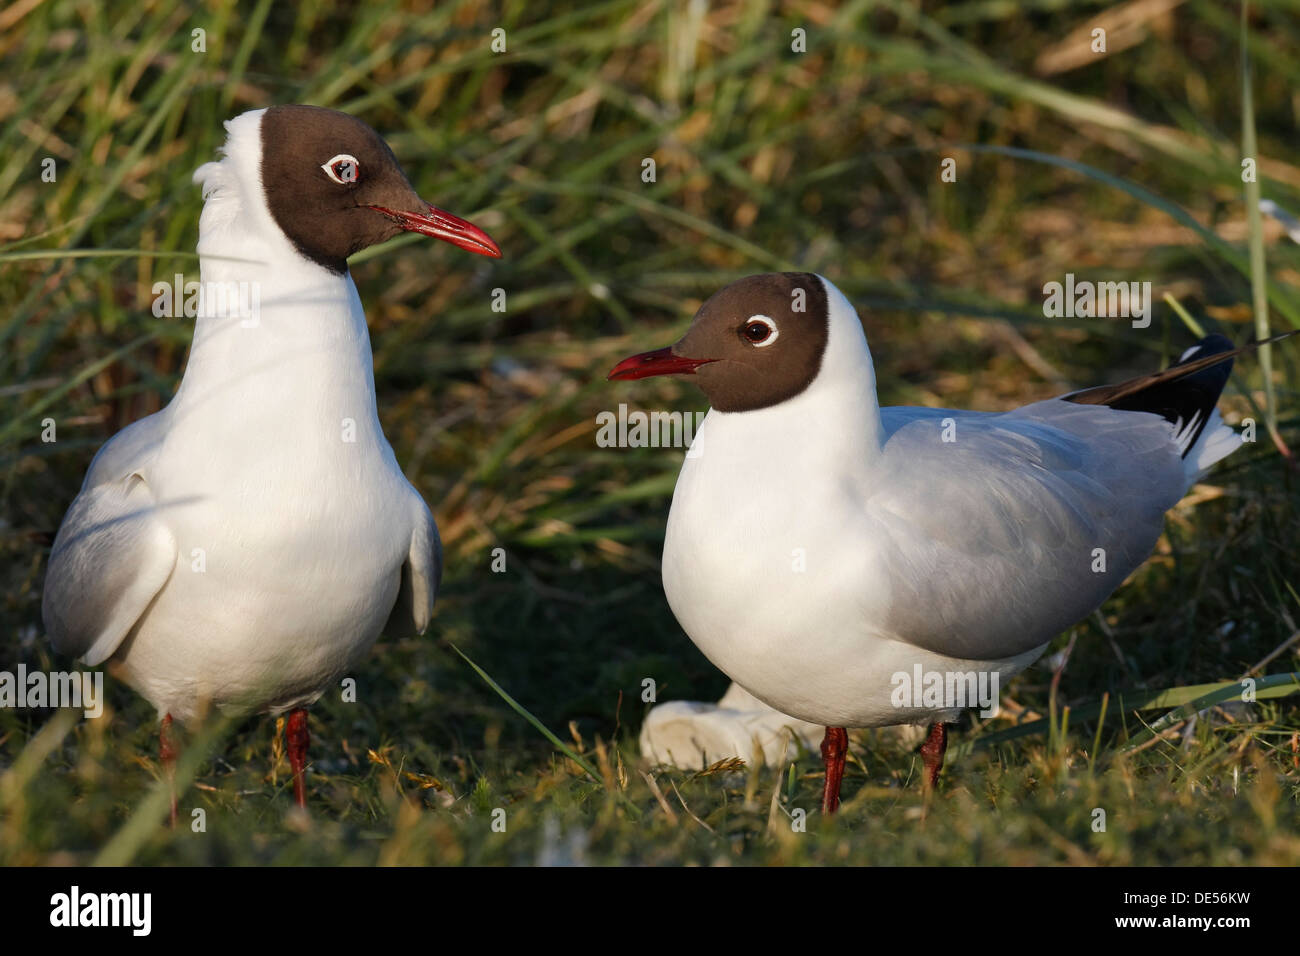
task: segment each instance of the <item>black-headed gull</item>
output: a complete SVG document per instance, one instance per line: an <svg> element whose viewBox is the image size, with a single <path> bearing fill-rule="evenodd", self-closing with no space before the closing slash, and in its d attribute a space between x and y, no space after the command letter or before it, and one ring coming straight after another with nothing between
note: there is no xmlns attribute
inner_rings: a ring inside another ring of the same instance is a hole
<svg viewBox="0 0 1300 956"><path fill-rule="evenodd" d="M187 723L211 707L227 712L289 712L286 734L297 805L305 805L304 774L308 737L306 709L358 662L382 632L422 632L428 624L441 572L441 548L430 510L402 473L378 420L367 322L346 262L348 255L407 231L435 237L476 253L499 257L499 249L482 230L419 199L381 136L363 122L341 112L306 106L281 106L247 112L226 123L225 155L195 172L204 197L198 246L202 289L190 358L176 394L164 409L125 428L99 450L62 524L50 555L42 612L53 646L93 667L104 662L159 709L163 764L176 758L168 733L173 718Z"/></svg>
<svg viewBox="0 0 1300 956"><path fill-rule="evenodd" d="M1242 444L1214 407L1237 351L1225 337L1213 334L1186 352L1177 367L1118 385L1090 389L1003 413L879 406L871 356L857 312L834 285L818 275L790 273L748 277L721 290L701 307L685 335L673 346L627 358L610 372L611 380L689 374L712 404L683 463L667 523L662 568L664 591L678 622L709 659L745 690L782 713L825 727L823 810L837 809L849 728L917 723L933 725L922 750L931 786L936 783L946 745L946 728L980 687L997 687L1039 657L1054 636L1093 610L1150 554L1162 530L1163 516L1206 469ZM916 677L926 695L907 688Z"/></svg>

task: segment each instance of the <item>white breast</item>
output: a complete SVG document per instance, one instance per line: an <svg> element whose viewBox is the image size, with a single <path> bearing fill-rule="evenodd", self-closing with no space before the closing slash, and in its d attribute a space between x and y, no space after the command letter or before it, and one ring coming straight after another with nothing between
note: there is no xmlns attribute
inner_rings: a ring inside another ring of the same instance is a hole
<svg viewBox="0 0 1300 956"><path fill-rule="evenodd" d="M788 715L827 726L880 726L952 718L953 713L894 706L895 675L920 667L929 672L999 671L999 681L1008 680L1039 655L1041 648L1003 661L967 661L924 650L897 639L883 627L891 601L881 533L867 513L864 490L845 476L829 476L806 458L754 453L739 419L757 414L721 415L711 411L695 440L696 456L686 460L675 491L665 539L662 579L669 604L686 633L713 663L753 695ZM819 428L811 419L803 430Z"/></svg>
<svg viewBox="0 0 1300 956"><path fill-rule="evenodd" d="M393 606L413 529L412 495L379 426L371 381L370 354L364 318L350 280L341 278L333 296L325 294L309 308L265 306L258 328L241 328L237 322L201 323L185 382L168 410L168 431L148 477L179 550L176 572L117 656L125 676L160 707L183 720L203 705L279 709L312 700L353 665L373 643Z"/></svg>

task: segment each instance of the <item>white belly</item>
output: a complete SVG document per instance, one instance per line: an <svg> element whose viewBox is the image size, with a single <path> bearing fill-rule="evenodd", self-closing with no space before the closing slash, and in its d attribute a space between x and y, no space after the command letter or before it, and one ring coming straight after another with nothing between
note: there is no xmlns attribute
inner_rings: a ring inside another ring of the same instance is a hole
<svg viewBox="0 0 1300 956"><path fill-rule="evenodd" d="M374 643L394 605L411 540L410 493L401 476L376 467L328 482L286 483L252 479L194 496L194 503L164 510L178 543L177 567L158 597L114 657L115 671L163 711L185 722L211 707L228 711L278 711L312 702L349 672Z"/></svg>

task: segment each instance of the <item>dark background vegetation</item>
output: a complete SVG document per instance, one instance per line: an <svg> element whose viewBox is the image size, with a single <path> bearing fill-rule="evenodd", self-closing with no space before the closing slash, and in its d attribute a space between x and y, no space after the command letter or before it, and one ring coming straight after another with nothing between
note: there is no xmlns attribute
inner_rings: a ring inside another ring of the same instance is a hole
<svg viewBox="0 0 1300 956"><path fill-rule="evenodd" d="M859 735L840 819L793 834L787 812L816 805L820 763L647 776L636 747L642 678L655 678L662 698L714 699L727 684L680 632L662 597L657 562L680 450L597 448L595 414L618 407L702 410L700 394L672 380L613 386L603 376L619 357L673 341L703 299L735 277L786 268L822 272L857 304L873 347L883 403L1000 409L1159 367L1195 339L1172 305L1160 301L1153 324L1043 318L1042 285L1065 277L1151 281L1201 325L1245 342L1257 334L1265 295L1274 331L1296 326L1299 249L1274 219L1252 220L1240 157L1257 154L1261 195L1300 213L1300 165L1295 164L1300 26L1293 3L1253 3L1243 31L1239 6L1217 2L713 3L631 0L594 3L95 3L54 0L0 10L0 667L68 668L41 637L40 590L49 543L95 449L118 429L166 403L183 368L191 326L150 313L150 286L181 271L193 279L200 197L189 176L223 141L222 119L277 102L325 104L360 116L386 136L420 194L484 226L506 253L492 262L423 240L399 240L356 257L352 269L371 322L381 417L399 460L438 516L449 568L432 630L419 640L382 643L358 675L359 703L326 698L315 709L309 823L288 813L287 766L265 717L217 733L181 805L207 810L206 833L162 828L150 705L110 679L110 718L79 723L44 712L0 710L0 862L377 862L1297 863L1296 705L1287 699L1209 710L1152 738L1142 727L1163 712L1120 708L1119 690L1159 691L1235 679L1277 651L1255 674L1296 671L1296 473L1262 427L1267 397L1256 359L1242 360L1221 406L1231 421L1259 418L1259 436L1173 510L1156 554L1104 608L1057 641L1073 647L1052 699L1053 654L1007 688L1003 718L964 730L968 743L1056 712L1055 729L953 754L941 793L925 801L910 748L889 733ZM596 769L595 781L561 755L452 651L455 644ZM1273 350L1280 441L1298 445L1295 348ZM1108 718L1061 721L1061 708L1095 705L1110 692ZM489 572L492 548L506 548L509 573ZM507 834L489 830L494 807L508 809ZM1088 48L1096 25L1107 28L1107 54ZM39 440L44 417L57 420L58 443ZM57 183L39 180L45 156L57 160ZM957 183L939 180L946 156L957 159ZM507 30L507 53L488 47L495 27ZM807 30L807 53L791 52L793 29ZM1251 62L1251 98L1242 87L1243 44ZM645 157L656 159L657 182L640 179ZM490 309L495 287L507 292L507 312ZM1107 809L1107 832L1092 830L1095 807ZM191 52L191 31L202 28L207 52Z"/></svg>

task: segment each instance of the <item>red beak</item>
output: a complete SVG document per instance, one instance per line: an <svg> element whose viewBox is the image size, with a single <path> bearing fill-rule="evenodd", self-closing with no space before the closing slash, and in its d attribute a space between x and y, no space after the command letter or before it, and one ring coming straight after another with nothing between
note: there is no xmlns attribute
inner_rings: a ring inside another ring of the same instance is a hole
<svg viewBox="0 0 1300 956"><path fill-rule="evenodd" d="M694 374L697 368L717 360L690 358L674 355L670 347L666 347L632 356L618 363L607 376L607 380L631 380L654 376L678 374Z"/></svg>
<svg viewBox="0 0 1300 956"><path fill-rule="evenodd" d="M440 239L470 252L497 258L501 257L501 250L488 235L470 222L427 203L428 215L395 210L379 206L368 206L393 220L405 230Z"/></svg>

